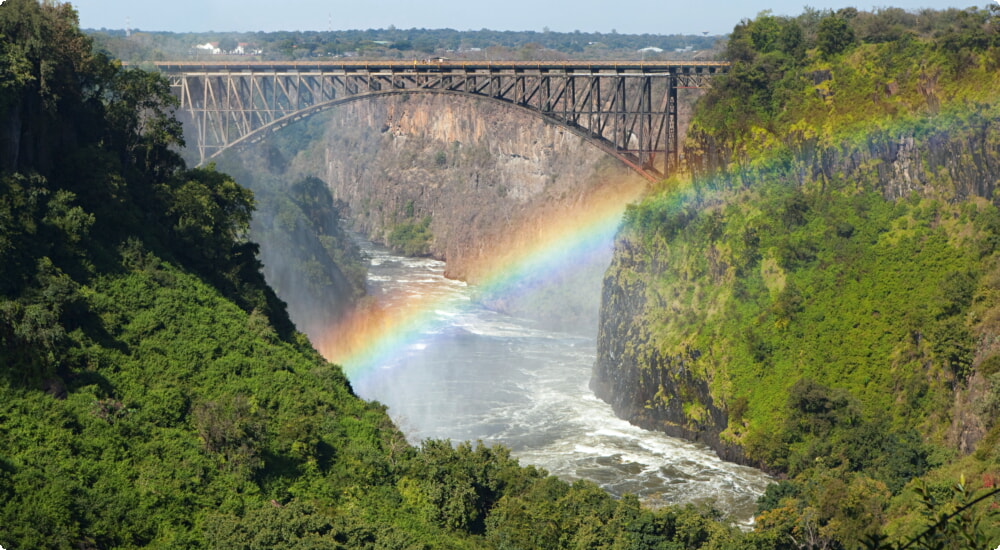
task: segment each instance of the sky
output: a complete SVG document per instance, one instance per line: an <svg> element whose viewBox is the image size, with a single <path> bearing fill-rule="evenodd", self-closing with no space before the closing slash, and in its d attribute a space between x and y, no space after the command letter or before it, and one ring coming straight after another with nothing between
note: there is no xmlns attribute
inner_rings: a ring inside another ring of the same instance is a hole
<svg viewBox="0 0 1000 550"><path fill-rule="evenodd" d="M877 7L892 6L906 9L986 7L986 0L894 0L868 4L844 1L775 0L771 1L703 0L673 1L665 0L503 0L490 2L462 0L123 0L77 0L69 2L77 7L82 28L132 29L179 32L234 31L309 31L375 29L393 26L399 29L413 28L471 30L542 30L640 34L727 34L741 19L750 18L767 9L778 15L798 15L805 5L818 9L837 9L849 6L867 10Z"/></svg>

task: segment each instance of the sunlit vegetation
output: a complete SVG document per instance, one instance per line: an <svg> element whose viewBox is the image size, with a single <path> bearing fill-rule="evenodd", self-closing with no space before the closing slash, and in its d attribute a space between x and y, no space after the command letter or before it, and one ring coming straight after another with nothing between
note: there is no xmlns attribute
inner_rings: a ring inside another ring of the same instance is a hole
<svg viewBox="0 0 1000 550"><path fill-rule="evenodd" d="M396 224L391 231L387 239L387 244L396 251L409 256L421 256L429 254L432 235L430 230L431 216L426 216L419 221L409 218Z"/></svg>
<svg viewBox="0 0 1000 550"><path fill-rule="evenodd" d="M739 446L750 460L788 476L761 498L757 529L801 548L854 547L867 537L896 548L911 541L928 525L927 503L971 502L973 493L993 487L997 470L995 397L998 239L1000 218L995 196L998 173L1000 7L910 13L888 7L874 12L809 10L795 19L764 14L736 26L724 54L734 65L699 105L685 149L692 176L668 182L627 214L623 237L636 257L614 274L624 288L643 288L646 306L632 353L642 370L651 356L684 358L684 367L709 384L710 395L688 397L694 404L708 398L728 412L728 425L717 426L724 442ZM954 516L973 523L926 533L916 547L981 548L998 533L996 521L979 521L991 505L988 499ZM689 414L688 425L704 425L705 418ZM952 491L962 473L968 481ZM664 406L652 398L646 407Z"/></svg>

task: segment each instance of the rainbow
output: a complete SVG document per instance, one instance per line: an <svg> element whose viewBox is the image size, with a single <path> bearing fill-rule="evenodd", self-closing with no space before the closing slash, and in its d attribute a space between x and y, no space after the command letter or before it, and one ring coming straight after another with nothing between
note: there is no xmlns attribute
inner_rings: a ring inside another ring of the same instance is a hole
<svg viewBox="0 0 1000 550"><path fill-rule="evenodd" d="M519 225L522 229L494 249L494 256L473 270L476 288L491 296L511 296L537 285L538 281L559 277L606 248L620 226L625 206L640 197L645 189L645 183L636 178L625 183L619 181L606 183L572 206L554 212L550 209ZM437 297L393 297L393 301L400 304L387 311L367 304L347 315L341 322L327 330L315 345L327 359L342 366L350 379L354 382L372 374L414 345L439 318L437 312L451 308L462 308L462 304L446 303ZM672 189L671 200L682 202L690 199L690 188ZM892 133L897 123L903 129L913 124L904 116L884 131ZM765 150L759 154L760 164L771 158Z"/></svg>
<svg viewBox="0 0 1000 550"><path fill-rule="evenodd" d="M528 223L518 224L522 228L495 249L504 251L474 268L476 288L491 296L514 296L543 281L559 277L599 254L606 252L620 226L626 205L640 197L645 189L645 182L635 178L622 182L606 183L574 205L555 212L548 210ZM330 329L317 345L321 353L330 361L341 365L350 380L357 382L373 374L411 347L438 321L440 310L450 310L458 313L470 304L458 304L434 297L393 297L394 307L388 310L367 304L363 304Z"/></svg>

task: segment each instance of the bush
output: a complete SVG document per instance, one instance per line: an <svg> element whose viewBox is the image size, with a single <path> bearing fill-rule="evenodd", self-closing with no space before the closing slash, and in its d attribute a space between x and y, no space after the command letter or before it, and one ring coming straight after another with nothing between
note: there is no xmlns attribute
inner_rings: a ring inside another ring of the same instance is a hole
<svg viewBox="0 0 1000 550"><path fill-rule="evenodd" d="M387 244L396 251L409 256L424 256L430 254L430 247L433 236L430 230L431 217L427 216L419 222L409 221L398 224L392 229L387 240Z"/></svg>

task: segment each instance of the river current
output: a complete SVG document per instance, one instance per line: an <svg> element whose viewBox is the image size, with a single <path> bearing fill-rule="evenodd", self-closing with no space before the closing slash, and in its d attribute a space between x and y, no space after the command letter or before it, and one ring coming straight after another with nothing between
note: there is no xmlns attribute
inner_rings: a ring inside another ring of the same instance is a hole
<svg viewBox="0 0 1000 550"><path fill-rule="evenodd" d="M633 492L649 505L689 503L711 505L746 527L752 520L756 499L772 479L758 470L722 461L707 447L638 428L616 417L610 406L595 397L587 387L596 353L595 338L543 330L530 320L499 314L474 304L472 287L444 277L444 262L396 256L384 249L364 243L370 262L367 291L385 308L392 308L399 300L432 298L434 321L400 352L383 361L371 374L351 381L358 395L388 405L389 414L414 445L428 438L507 445L523 465L532 464L566 480L585 479L595 482L615 496Z"/></svg>

